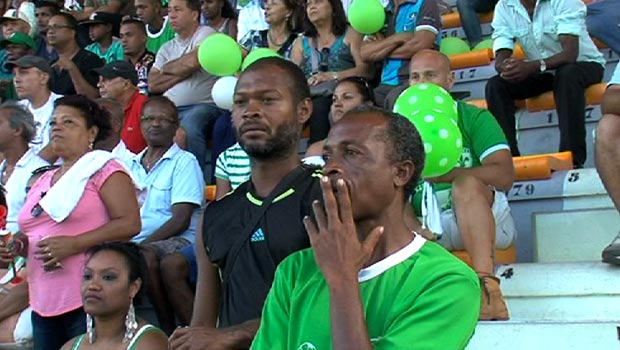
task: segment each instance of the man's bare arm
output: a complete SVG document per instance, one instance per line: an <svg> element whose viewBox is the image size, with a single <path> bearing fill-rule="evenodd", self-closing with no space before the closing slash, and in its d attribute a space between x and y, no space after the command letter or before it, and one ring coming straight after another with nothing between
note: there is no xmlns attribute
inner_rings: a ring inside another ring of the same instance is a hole
<svg viewBox="0 0 620 350"><path fill-rule="evenodd" d="M196 70L201 69L198 59L197 54L197 50L192 51L176 59L172 60L165 64L162 68L162 72L165 74L174 75L185 79L192 75Z"/></svg>
<svg viewBox="0 0 620 350"><path fill-rule="evenodd" d="M149 74L148 78L148 82L149 92L155 94L161 94L165 92L172 87L184 79L175 75L165 74L155 68L152 68Z"/></svg>
<svg viewBox="0 0 620 350"><path fill-rule="evenodd" d="M409 40L413 37L413 33L408 32L404 33L395 34L386 38L379 37L374 39L367 39L362 42L360 50L360 55L363 60L367 62L379 62L384 60L390 56L392 52Z"/></svg>
<svg viewBox="0 0 620 350"><path fill-rule="evenodd" d="M431 49L434 47L437 36L436 34L429 30L420 30L415 32L415 36L393 51L392 51L389 57L399 59L410 59L418 52L424 49Z"/></svg>
<svg viewBox="0 0 620 350"><path fill-rule="evenodd" d="M515 177L515 172L512 157L509 151L504 149L494 152L482 160L481 166L470 168L455 168L447 174L428 180L437 183L451 183L458 177L462 175L469 175L477 178L485 184L493 187L499 190L506 191L511 188Z"/></svg>
<svg viewBox="0 0 620 350"><path fill-rule="evenodd" d="M76 92L78 94L84 95L92 99L99 98L99 90L88 82L76 66L75 65L70 69L68 71Z"/></svg>

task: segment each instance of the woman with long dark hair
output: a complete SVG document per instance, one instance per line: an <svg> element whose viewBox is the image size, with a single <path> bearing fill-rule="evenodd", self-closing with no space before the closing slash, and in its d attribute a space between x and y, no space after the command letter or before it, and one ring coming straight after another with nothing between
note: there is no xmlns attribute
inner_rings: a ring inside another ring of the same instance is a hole
<svg viewBox="0 0 620 350"><path fill-rule="evenodd" d="M295 0L265 0L265 20L269 25L269 29L265 30L253 30L247 33L239 42L246 54L256 48L269 48L286 58L290 57L291 48L296 38L303 16L300 4Z"/></svg>
<svg viewBox="0 0 620 350"><path fill-rule="evenodd" d="M70 350L88 349L99 350L116 349L139 350L164 350L168 348L167 336L160 330L136 316L133 302L141 297L145 288L147 274L146 270L145 261L140 249L136 244L127 242L110 242L98 245L88 250L87 254L88 258L84 267L81 285L81 295L86 315L86 333L79 335L65 344L61 350Z"/></svg>
<svg viewBox="0 0 620 350"><path fill-rule="evenodd" d="M304 36L297 39L291 53L291 60L300 66L304 72L313 92L314 111L310 121L310 141L314 142L325 138L329 130L329 122L328 117L331 100L331 95L337 81L349 77L356 76L369 78L371 74L371 67L361 59L360 50L362 39L362 35L349 26L340 0L306 0L306 13L304 21Z"/></svg>

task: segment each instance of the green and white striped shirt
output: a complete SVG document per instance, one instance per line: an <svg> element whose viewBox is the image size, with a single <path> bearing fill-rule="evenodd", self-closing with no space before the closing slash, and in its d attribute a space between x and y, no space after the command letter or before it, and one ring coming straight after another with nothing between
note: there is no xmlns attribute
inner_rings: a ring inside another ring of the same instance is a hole
<svg viewBox="0 0 620 350"><path fill-rule="evenodd" d="M245 182L250 178L251 172L250 159L246 152L241 147L238 142L234 144L219 155L216 162L215 177L222 180L229 181L233 190L237 188L241 184Z"/></svg>

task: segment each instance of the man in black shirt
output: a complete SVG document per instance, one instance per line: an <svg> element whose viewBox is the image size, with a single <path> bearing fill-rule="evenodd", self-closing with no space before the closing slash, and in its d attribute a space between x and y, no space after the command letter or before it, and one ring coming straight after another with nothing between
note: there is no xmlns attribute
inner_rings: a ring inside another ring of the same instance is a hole
<svg viewBox="0 0 620 350"><path fill-rule="evenodd" d="M53 16L48 23L47 39L49 44L58 52L59 58L51 62L53 70L51 80L51 89L55 94L68 95L81 94L93 99L99 96L97 84L99 78L97 73L92 70L103 66L105 62L96 55L79 47L76 37L77 31L77 21L70 15L62 12Z"/></svg>
<svg viewBox="0 0 620 350"><path fill-rule="evenodd" d="M277 265L291 253L310 246L302 221L305 216L312 215L312 201L321 198L319 180L321 175L318 169L308 168L301 165L297 147L303 125L311 115L312 107L308 85L302 71L291 62L278 58L265 58L254 63L241 74L235 91L232 117L240 145L251 158L251 179L220 200L209 205L205 211L202 231L198 231L197 244L198 279L192 327L175 331L170 342L171 349L204 349L209 348L248 349L257 330L263 304L272 282Z"/></svg>

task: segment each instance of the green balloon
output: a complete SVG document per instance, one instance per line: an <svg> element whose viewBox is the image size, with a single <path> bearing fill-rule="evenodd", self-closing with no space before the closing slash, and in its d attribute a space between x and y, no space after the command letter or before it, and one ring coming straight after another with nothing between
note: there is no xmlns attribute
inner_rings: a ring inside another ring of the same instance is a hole
<svg viewBox="0 0 620 350"><path fill-rule="evenodd" d="M419 114L409 119L416 127L419 132L424 145L425 153L425 165L422 174L422 178L431 178L440 176L445 174L452 170L458 163L461 157L463 149L463 141L462 134L457 124L453 119L441 112L429 109L430 110L421 110Z"/></svg>
<svg viewBox="0 0 620 350"><path fill-rule="evenodd" d="M458 112L456 103L448 91L438 85L427 83L422 83L411 86L402 92L394 103L393 111L402 115L407 118L412 118L423 111L432 110L442 114L455 121L458 121Z"/></svg>
<svg viewBox="0 0 620 350"><path fill-rule="evenodd" d="M263 58L272 57L282 57L278 53L268 48L258 48L253 50L248 54L243 62L241 69L243 71L249 66L256 61Z"/></svg>
<svg viewBox="0 0 620 350"><path fill-rule="evenodd" d="M491 39L485 39L477 44L472 50L472 51L476 51L484 49L492 49L493 47L493 40Z"/></svg>
<svg viewBox="0 0 620 350"><path fill-rule="evenodd" d="M441 40L440 48L440 52L448 56L450 56L470 52L470 47L468 43L463 40L459 38L453 37L446 37Z"/></svg>
<svg viewBox="0 0 620 350"><path fill-rule="evenodd" d="M238 72L242 61L242 53L240 47L233 38L225 34L219 33L208 36L200 45L198 51L198 59L201 66L209 73L218 76L228 76L233 75Z"/></svg>
<svg viewBox="0 0 620 350"><path fill-rule="evenodd" d="M371 35L377 33L383 28L385 21L385 10L379 0L354 0L349 9L348 18L350 24L356 31L362 34Z"/></svg>

